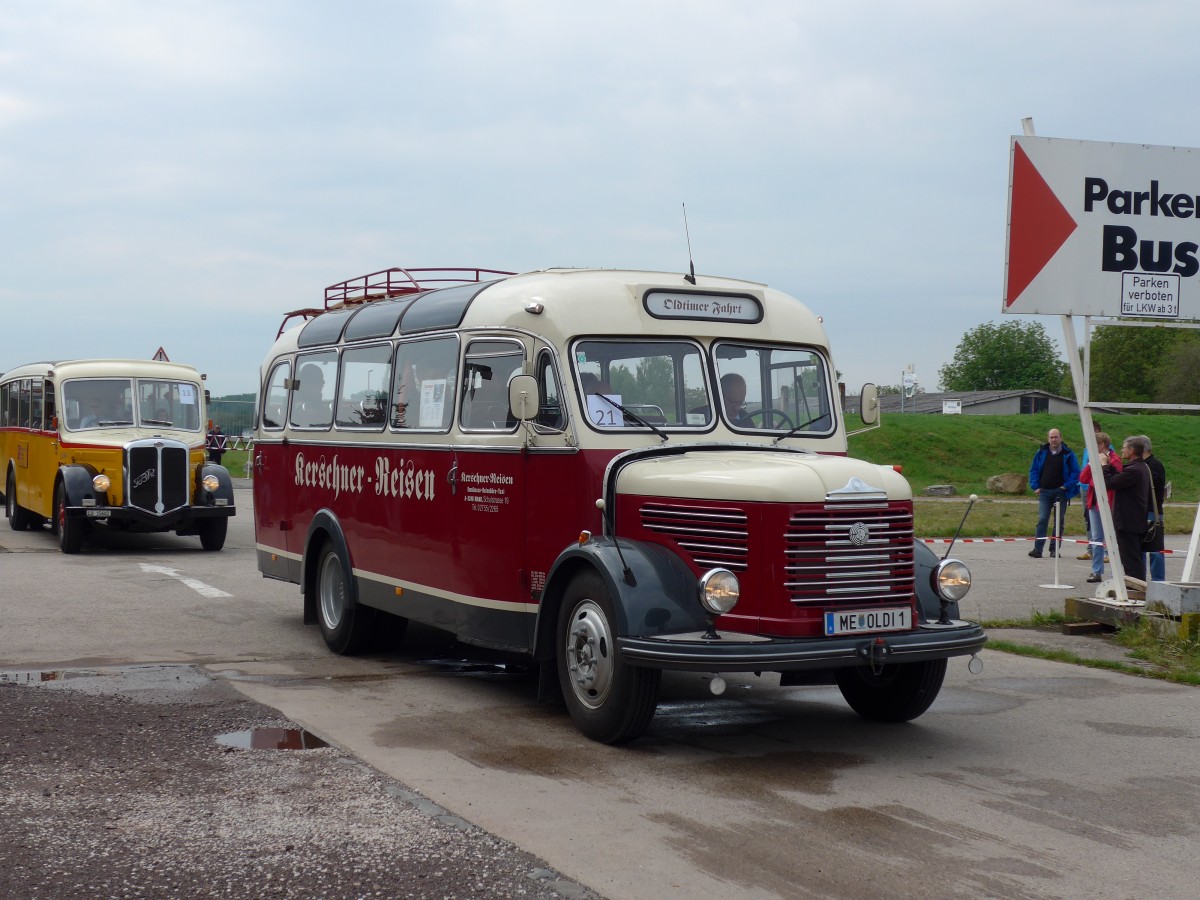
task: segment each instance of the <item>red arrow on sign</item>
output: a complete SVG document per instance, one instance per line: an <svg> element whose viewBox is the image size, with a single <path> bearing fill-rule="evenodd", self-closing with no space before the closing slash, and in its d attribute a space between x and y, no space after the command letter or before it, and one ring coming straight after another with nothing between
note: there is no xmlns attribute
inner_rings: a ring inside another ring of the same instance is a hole
<svg viewBox="0 0 1200 900"><path fill-rule="evenodd" d="M1014 148L1013 182L1010 209L1008 282L1006 288L1005 306L1012 305L1078 226L1018 143Z"/></svg>

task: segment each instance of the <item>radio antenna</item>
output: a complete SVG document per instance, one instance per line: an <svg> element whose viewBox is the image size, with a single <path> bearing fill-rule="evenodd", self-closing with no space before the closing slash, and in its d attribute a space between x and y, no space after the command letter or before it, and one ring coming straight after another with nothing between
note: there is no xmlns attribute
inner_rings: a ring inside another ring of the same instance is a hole
<svg viewBox="0 0 1200 900"><path fill-rule="evenodd" d="M688 229L688 225L686 211L686 203L682 204L685 229L685 236L687 241L689 261L689 266L690 274L684 276L685 280L695 286L696 282L694 264L690 242L690 234Z"/></svg>

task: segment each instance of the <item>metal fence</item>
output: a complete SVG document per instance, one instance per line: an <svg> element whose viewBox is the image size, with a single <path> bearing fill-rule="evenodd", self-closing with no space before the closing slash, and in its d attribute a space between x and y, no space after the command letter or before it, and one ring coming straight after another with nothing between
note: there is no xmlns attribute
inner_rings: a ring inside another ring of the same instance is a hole
<svg viewBox="0 0 1200 900"><path fill-rule="evenodd" d="M219 426L227 437L230 449L241 449L247 446L252 436L254 409L254 401L211 400L208 405L208 414L214 426Z"/></svg>

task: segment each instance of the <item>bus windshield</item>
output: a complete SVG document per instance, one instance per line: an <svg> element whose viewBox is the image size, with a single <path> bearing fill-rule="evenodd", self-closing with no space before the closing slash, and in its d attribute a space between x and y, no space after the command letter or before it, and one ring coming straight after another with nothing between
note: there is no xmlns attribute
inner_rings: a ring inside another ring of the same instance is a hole
<svg viewBox="0 0 1200 900"><path fill-rule="evenodd" d="M742 430L827 434L833 431L836 422L831 409L827 369L823 357L814 350L795 346L776 346L722 341L715 344L713 350L717 372L722 412L732 428Z"/></svg>
<svg viewBox="0 0 1200 900"><path fill-rule="evenodd" d="M584 340L576 342L573 354L579 386L590 424L597 429L660 427L704 427L710 424L712 416L704 372L702 347L689 341L611 340Z"/></svg>
<svg viewBox="0 0 1200 900"><path fill-rule="evenodd" d="M140 425L149 427L170 428L198 431L200 427L199 391L195 383L160 379L98 378L70 380L63 388L65 422L69 430Z"/></svg>

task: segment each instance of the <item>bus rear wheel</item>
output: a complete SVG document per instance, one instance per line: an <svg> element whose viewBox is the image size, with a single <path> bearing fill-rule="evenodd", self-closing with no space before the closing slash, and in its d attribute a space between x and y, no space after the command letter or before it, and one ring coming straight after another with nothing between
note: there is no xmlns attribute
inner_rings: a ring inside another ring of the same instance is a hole
<svg viewBox="0 0 1200 900"><path fill-rule="evenodd" d="M648 725L655 712L661 675L661 671L632 666L622 660L615 641L616 633L612 601L600 575L587 571L575 577L565 590L557 631L557 657L559 681L568 709L577 727L589 738L607 744L623 743L638 737Z"/></svg>
<svg viewBox="0 0 1200 900"><path fill-rule="evenodd" d="M76 554L80 549L83 542L84 523L78 519L68 518L67 513L66 492L63 483L59 482L55 487L54 512L52 527L58 539L61 551L65 554Z"/></svg>
<svg viewBox="0 0 1200 900"><path fill-rule="evenodd" d="M368 643L374 618L374 610L361 606L354 601L352 577L331 542L326 542L321 548L318 558L315 588L317 596L318 622L324 639L329 649L340 655L353 655L363 650Z"/></svg>
<svg viewBox="0 0 1200 900"><path fill-rule="evenodd" d="M32 514L17 503L15 475L10 471L7 479L6 488L6 512L11 529L15 531L23 531L28 529L34 522Z"/></svg>
<svg viewBox="0 0 1200 900"><path fill-rule="evenodd" d="M839 688L847 703L862 717L872 721L893 723L909 721L918 717L927 711L937 697L943 682L947 667L947 659L885 665L874 671L865 665L835 670L835 677Z"/></svg>

